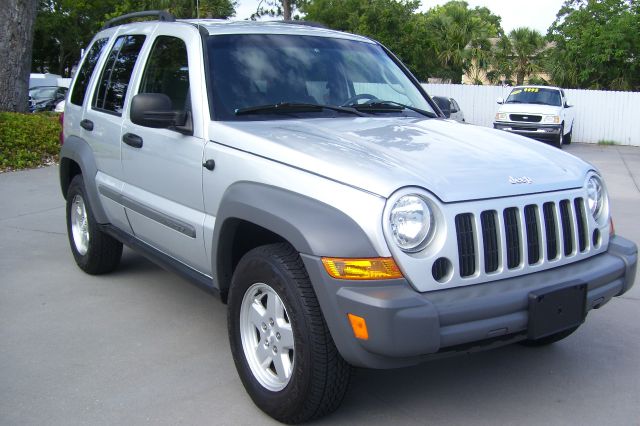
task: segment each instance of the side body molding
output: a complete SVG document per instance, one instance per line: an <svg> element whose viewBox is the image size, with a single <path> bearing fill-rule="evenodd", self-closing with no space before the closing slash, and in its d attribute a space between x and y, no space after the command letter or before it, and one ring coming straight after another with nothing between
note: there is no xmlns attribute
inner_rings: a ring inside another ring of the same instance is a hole
<svg viewBox="0 0 640 426"><path fill-rule="evenodd" d="M377 253L369 238L356 222L345 213L329 205L297 193L264 184L251 182L239 182L230 186L222 196L213 234L212 255L212 267L217 286L223 290L230 280L230 276L226 276L224 267L225 257L230 256L232 245L234 222L245 221L261 227L284 238L300 253L318 256L345 257L378 257Z"/></svg>
<svg viewBox="0 0 640 426"><path fill-rule="evenodd" d="M79 165L84 179L85 187L94 216L97 222L103 224L109 222L101 204L99 197L95 178L98 170L94 158L94 154L90 146L82 139L75 136L68 136L65 140L60 153L60 169L59 169L61 189L64 197L66 198L66 191L73 176L73 166L69 160L72 160Z"/></svg>

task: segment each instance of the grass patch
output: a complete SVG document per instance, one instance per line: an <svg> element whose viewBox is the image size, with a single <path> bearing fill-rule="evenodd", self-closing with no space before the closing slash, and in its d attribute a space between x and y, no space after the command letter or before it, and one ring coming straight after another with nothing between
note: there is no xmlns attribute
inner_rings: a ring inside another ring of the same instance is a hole
<svg viewBox="0 0 640 426"><path fill-rule="evenodd" d="M0 112L0 171L16 170L35 167L57 161L60 149L59 138L61 127L59 123L57 114L48 113L26 114L7 112Z"/></svg>
<svg viewBox="0 0 640 426"><path fill-rule="evenodd" d="M606 140L602 139L604 140L600 140L596 143L599 145L609 146L614 145L618 145L618 142L611 140Z"/></svg>

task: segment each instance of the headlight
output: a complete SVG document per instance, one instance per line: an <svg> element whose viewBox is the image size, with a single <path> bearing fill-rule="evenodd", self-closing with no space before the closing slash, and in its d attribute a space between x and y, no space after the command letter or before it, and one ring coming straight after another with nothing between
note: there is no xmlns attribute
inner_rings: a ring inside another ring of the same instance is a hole
<svg viewBox="0 0 640 426"><path fill-rule="evenodd" d="M543 121L544 123L548 123L559 124L560 122L560 117L557 115L545 115Z"/></svg>
<svg viewBox="0 0 640 426"><path fill-rule="evenodd" d="M602 182L600 178L596 176L591 176L587 183L587 189L588 205L592 215L593 215L594 219L598 220L603 210L605 199L605 193L604 188Z"/></svg>
<svg viewBox="0 0 640 426"><path fill-rule="evenodd" d="M505 113L496 113L495 119L497 120L495 121L503 121L507 120L507 114Z"/></svg>
<svg viewBox="0 0 640 426"><path fill-rule="evenodd" d="M398 200L392 207L389 218L391 230L394 240L400 249L407 252L414 252L420 250L424 244L433 233L434 225L434 218L431 209L428 204L422 197L415 195L405 195Z"/></svg>

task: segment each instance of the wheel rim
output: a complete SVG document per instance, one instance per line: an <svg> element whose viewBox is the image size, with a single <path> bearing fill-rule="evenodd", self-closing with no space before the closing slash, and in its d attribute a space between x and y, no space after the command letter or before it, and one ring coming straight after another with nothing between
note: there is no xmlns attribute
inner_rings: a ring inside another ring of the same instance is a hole
<svg viewBox="0 0 640 426"><path fill-rule="evenodd" d="M293 371L295 350L293 333L289 315L280 297L271 287L263 283L255 283L245 292L242 302L240 314L240 332L244 354L253 375L263 387L271 391L279 391L285 388L289 382Z"/></svg>
<svg viewBox="0 0 640 426"><path fill-rule="evenodd" d="M84 255L87 253L90 239L89 232L89 225L86 207L83 199L81 195L77 194L73 197L70 214L71 227L74 245L80 255Z"/></svg>

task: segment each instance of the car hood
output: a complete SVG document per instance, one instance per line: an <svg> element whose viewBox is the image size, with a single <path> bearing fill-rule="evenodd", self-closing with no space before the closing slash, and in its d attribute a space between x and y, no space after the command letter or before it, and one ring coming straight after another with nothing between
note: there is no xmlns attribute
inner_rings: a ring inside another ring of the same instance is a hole
<svg viewBox="0 0 640 426"><path fill-rule="evenodd" d="M446 202L509 196L581 187L590 166L578 158L542 143L505 132L441 119L385 118L345 118L235 122L211 122L210 135L216 135L215 142L268 158L385 197L402 187L420 186Z"/></svg>
<svg viewBox="0 0 640 426"><path fill-rule="evenodd" d="M537 114L543 115L544 114L558 114L561 110L561 106L556 106L536 104L512 103L500 105L499 112L510 113Z"/></svg>

